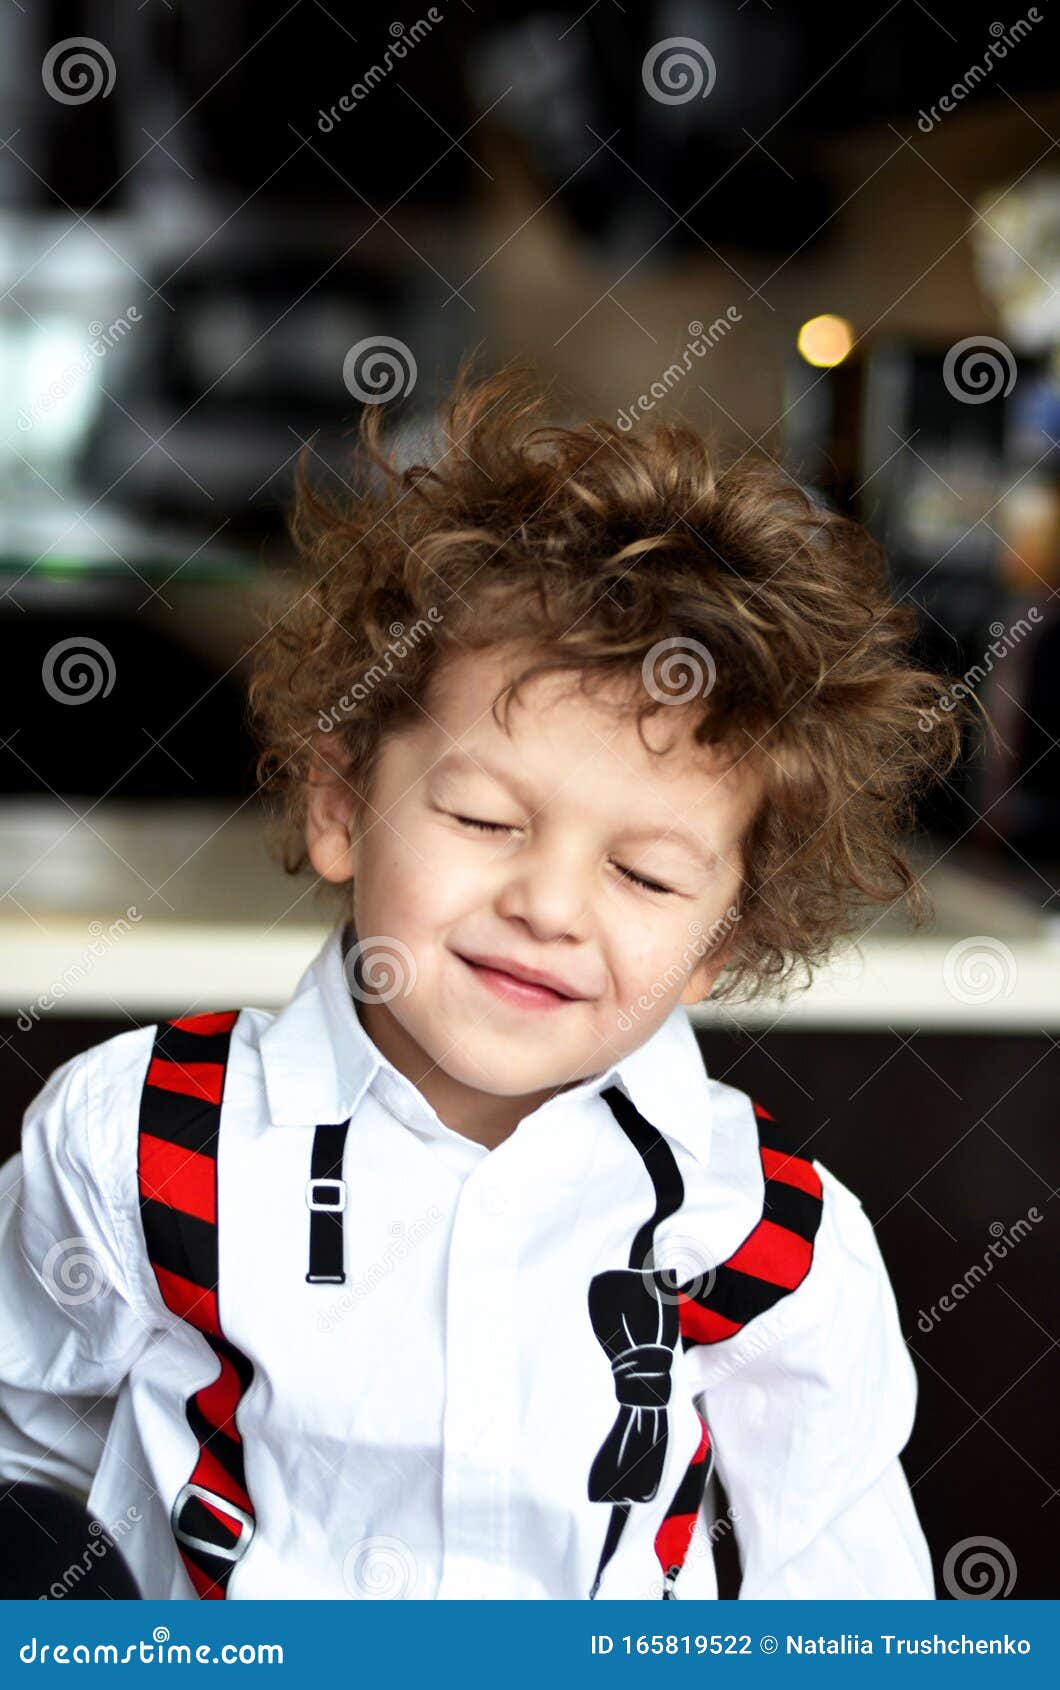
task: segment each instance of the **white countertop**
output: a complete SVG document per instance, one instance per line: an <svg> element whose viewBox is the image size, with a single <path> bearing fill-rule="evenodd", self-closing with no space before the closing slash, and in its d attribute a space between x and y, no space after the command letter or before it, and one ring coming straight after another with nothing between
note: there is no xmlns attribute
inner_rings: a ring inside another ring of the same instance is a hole
<svg viewBox="0 0 1060 1690"><path fill-rule="evenodd" d="M5 803L0 831L0 1015L113 1017L120 1023L226 1006L280 1007L339 912L334 895L319 891L310 876L288 877L268 853L257 806L129 802L80 803L74 810L55 799ZM936 862L921 867L937 915L932 927L911 933L898 915L876 916L862 940L788 1002L696 1008L692 1019L702 1025L939 1029L1060 1030L1060 915L1043 913L1032 900L969 872L941 847Z"/></svg>

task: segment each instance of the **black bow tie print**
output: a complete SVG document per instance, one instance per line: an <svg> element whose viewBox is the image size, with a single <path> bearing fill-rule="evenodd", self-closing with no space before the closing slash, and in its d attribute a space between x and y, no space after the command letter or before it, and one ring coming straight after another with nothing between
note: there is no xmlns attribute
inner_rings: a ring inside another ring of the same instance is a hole
<svg viewBox="0 0 1060 1690"><path fill-rule="evenodd" d="M589 1500L616 1503L651 1501L658 1489L664 1468L668 1430L667 1404L671 1393L671 1371L679 1335L679 1316L676 1300L661 1297L653 1273L620 1268L597 1273L589 1283L589 1313L595 1334L610 1360L620 1409L617 1419L594 1459L589 1478Z"/></svg>

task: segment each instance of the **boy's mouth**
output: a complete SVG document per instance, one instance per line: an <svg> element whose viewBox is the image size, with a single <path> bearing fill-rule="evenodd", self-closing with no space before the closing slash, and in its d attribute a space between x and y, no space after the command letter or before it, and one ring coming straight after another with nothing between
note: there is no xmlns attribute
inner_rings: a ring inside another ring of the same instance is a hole
<svg viewBox="0 0 1060 1690"><path fill-rule="evenodd" d="M555 985L548 983L556 977L542 976L539 971L525 970L514 972L520 965L498 957L476 958L454 953L488 989L505 1000L528 1007L558 1007L563 1004L581 1000L578 994L564 984L562 991L557 980Z"/></svg>

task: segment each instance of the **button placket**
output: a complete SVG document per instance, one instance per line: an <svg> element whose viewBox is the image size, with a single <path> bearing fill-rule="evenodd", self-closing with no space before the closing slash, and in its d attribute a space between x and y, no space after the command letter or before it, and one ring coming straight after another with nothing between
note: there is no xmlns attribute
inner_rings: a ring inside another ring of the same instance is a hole
<svg viewBox="0 0 1060 1690"><path fill-rule="evenodd" d="M507 1595L510 1572L510 1506L511 1472L518 1426L518 1358L514 1320L517 1229L513 1223L515 1204L488 1160L470 1173L462 1190L451 1237L447 1293L446 1396L443 1472L443 1567L439 1597Z"/></svg>

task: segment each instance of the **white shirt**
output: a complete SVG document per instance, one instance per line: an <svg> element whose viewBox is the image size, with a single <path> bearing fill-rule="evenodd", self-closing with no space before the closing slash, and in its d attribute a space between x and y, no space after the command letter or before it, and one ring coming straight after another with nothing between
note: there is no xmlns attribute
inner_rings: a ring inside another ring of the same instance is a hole
<svg viewBox="0 0 1060 1690"><path fill-rule="evenodd" d="M636 1421L590 1313L589 1283L608 1270L625 1270L655 1202L648 1167L602 1094L611 1086L661 1138L658 1161L679 1173L681 1206L654 1228L655 1266L675 1286L705 1287L763 1218L764 1168L752 1100L707 1075L687 1012L680 1006L634 1053L534 1110L492 1151L450 1129L365 1034L347 986L337 926L280 1014L244 1008L232 1028L216 1150L217 1299L223 1339L249 1366L249 1383L227 1404L253 1511L223 1591L232 1598L588 1598L615 1507L589 1496L589 1472L613 1428ZM166 1304L146 1245L138 1185L138 1119L156 1027L113 1036L60 1066L26 1114L21 1150L0 1173L0 1476L54 1484L78 1494L119 1541L145 1598L196 1598L170 1515L203 1452L187 1411L192 1398L214 1411L225 1390L215 1345ZM735 1530L745 1598L934 1597L931 1561L898 1457L914 1422L915 1376L873 1230L856 1197L819 1163L792 1162L819 1178L822 1206L807 1272L769 1308L714 1341L673 1345L661 1472L653 1497L627 1504L617 1546L604 1567L596 1599L661 1597L665 1585L654 1539L703 1438L702 1414L732 1513L712 1527L708 1486L672 1599L716 1597L711 1532ZM344 1285L308 1283L310 1153L316 1125L345 1121ZM661 1417L649 1411L655 1456Z"/></svg>

